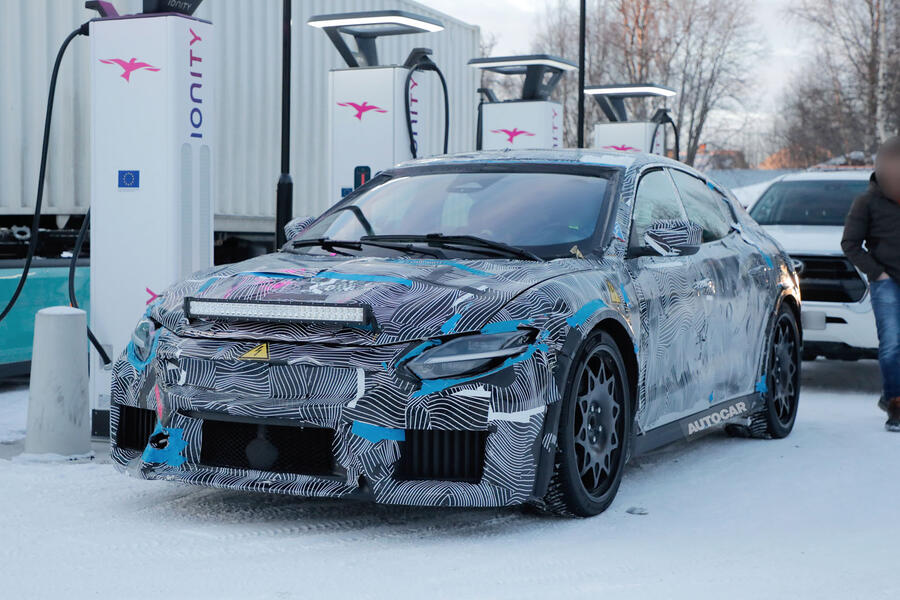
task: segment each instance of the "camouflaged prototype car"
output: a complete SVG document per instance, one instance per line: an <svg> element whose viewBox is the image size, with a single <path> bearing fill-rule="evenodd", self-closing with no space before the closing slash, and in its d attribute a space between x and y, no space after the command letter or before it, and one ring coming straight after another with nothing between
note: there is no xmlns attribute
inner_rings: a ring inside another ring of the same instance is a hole
<svg viewBox="0 0 900 600"><path fill-rule="evenodd" d="M357 498L397 504L476 507L530 503L561 514L590 515L603 511L615 497L627 457L727 422L730 433L779 438L791 432L797 409L801 344L797 279L785 254L726 192L682 164L656 156L572 150L482 153L408 162L377 176L314 220L294 224L292 238L279 252L198 273L168 289L147 311L124 355L115 363L111 415L112 458L117 466L138 477L303 496Z"/></svg>

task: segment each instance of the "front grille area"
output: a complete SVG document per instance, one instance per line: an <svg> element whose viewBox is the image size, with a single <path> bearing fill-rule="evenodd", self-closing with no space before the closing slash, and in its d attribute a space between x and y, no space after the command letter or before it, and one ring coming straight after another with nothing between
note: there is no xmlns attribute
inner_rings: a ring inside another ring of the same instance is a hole
<svg viewBox="0 0 900 600"><path fill-rule="evenodd" d="M844 257L831 257L796 255L791 257L803 261L804 269L799 276L801 296L803 301L843 302L858 302L864 295L866 291L866 284L848 259Z"/></svg>
<svg viewBox="0 0 900 600"><path fill-rule="evenodd" d="M156 412L152 410L123 405L117 405L119 417L116 433L116 444L119 448L142 451L144 450L155 427L157 419Z"/></svg>
<svg viewBox="0 0 900 600"><path fill-rule="evenodd" d="M401 443L401 453L395 476L399 480L435 480L458 481L477 483L482 478L486 441L488 432L484 431L414 430L405 430L405 441Z"/></svg>
<svg viewBox="0 0 900 600"><path fill-rule="evenodd" d="M202 441L200 461L203 466L259 470L304 475L330 475L334 473L333 443L335 433L333 429L263 424L205 419L202 425Z"/></svg>

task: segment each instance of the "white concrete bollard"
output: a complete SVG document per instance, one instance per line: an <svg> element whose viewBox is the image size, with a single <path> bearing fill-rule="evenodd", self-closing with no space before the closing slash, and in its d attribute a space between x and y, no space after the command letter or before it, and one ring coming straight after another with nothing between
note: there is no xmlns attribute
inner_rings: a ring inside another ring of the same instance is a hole
<svg viewBox="0 0 900 600"><path fill-rule="evenodd" d="M75 308L59 306L38 310L35 320L25 447L25 452L31 454L53 453L67 456L88 454L91 449L90 410L88 392L88 356L86 311Z"/></svg>

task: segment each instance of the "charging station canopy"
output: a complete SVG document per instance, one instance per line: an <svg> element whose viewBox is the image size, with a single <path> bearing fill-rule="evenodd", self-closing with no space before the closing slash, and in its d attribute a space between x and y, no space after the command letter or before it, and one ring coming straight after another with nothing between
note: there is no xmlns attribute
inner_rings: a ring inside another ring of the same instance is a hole
<svg viewBox="0 0 900 600"><path fill-rule="evenodd" d="M307 24L322 29L328 36L347 64L351 68L362 66L349 48L341 34L354 36L359 53L365 61L366 66L378 66L378 61L375 41L376 37L443 31L443 24L438 20L401 10L382 10L319 15L309 17Z"/></svg>
<svg viewBox="0 0 900 600"><path fill-rule="evenodd" d="M525 75L519 99L499 101L491 89L483 88L478 90L486 100L479 103L476 148L492 150L514 148L518 149L549 148L560 147L562 138L563 107L560 103L550 100L550 96L565 72L577 69L577 64L559 57L545 54L499 57L472 58L468 63L471 67L507 76Z"/></svg>

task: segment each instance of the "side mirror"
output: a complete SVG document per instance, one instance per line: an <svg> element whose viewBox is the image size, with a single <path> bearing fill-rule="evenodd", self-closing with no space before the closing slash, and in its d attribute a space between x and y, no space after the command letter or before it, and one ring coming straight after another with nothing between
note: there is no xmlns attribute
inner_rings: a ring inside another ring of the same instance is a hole
<svg viewBox="0 0 900 600"><path fill-rule="evenodd" d="M301 234L312 224L315 219L314 217L304 216L306 217L298 217L291 220L284 226L285 238L287 241L291 241Z"/></svg>
<svg viewBox="0 0 900 600"><path fill-rule="evenodd" d="M644 234L644 241L648 247L661 256L682 256L694 254L699 251L702 240L702 228L693 222L682 220L659 220L653 222L649 228Z"/></svg>

